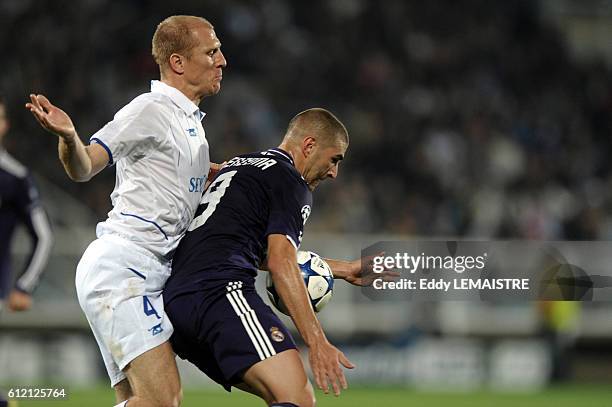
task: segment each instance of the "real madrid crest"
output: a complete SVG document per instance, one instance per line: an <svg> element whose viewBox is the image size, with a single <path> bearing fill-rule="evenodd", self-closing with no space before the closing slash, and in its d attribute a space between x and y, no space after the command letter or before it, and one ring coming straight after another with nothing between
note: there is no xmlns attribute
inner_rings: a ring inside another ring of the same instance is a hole
<svg viewBox="0 0 612 407"><path fill-rule="evenodd" d="M270 328L270 335L272 340L276 342L282 342L285 338L285 336L283 332L277 327L274 326Z"/></svg>

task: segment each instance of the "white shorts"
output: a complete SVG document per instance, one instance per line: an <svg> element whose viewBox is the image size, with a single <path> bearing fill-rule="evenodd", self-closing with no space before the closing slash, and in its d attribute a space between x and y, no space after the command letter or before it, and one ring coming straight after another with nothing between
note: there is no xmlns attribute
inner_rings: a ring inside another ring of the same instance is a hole
<svg viewBox="0 0 612 407"><path fill-rule="evenodd" d="M113 235L104 235L89 245L78 264L75 281L79 303L85 314L98 344L110 379L112 387L126 378L122 370L139 355L169 340L174 329L164 310L162 290L166 281L170 275L170 264L162 262L151 253L128 241Z"/></svg>

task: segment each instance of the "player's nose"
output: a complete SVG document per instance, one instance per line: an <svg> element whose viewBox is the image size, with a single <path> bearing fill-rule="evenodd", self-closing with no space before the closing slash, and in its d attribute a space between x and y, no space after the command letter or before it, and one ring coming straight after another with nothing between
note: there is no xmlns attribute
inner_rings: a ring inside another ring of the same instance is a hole
<svg viewBox="0 0 612 407"><path fill-rule="evenodd" d="M217 56L218 59L217 64L218 67L224 68L227 66L227 62L225 57L221 50L219 49Z"/></svg>

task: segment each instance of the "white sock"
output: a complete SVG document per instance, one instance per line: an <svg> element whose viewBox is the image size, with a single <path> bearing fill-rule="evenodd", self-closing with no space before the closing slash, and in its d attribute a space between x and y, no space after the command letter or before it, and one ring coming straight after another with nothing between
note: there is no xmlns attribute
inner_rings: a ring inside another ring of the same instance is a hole
<svg viewBox="0 0 612 407"><path fill-rule="evenodd" d="M125 407L127 404L128 400L126 400L120 403L113 407Z"/></svg>

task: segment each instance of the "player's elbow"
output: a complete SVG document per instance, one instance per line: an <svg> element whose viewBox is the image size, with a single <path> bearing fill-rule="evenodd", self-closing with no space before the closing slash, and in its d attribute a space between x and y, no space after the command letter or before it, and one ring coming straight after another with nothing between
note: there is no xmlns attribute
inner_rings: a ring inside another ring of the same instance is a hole
<svg viewBox="0 0 612 407"><path fill-rule="evenodd" d="M88 181L93 177L89 174L82 174L74 172L69 171L65 171L70 179L75 182L86 182Z"/></svg>
<svg viewBox="0 0 612 407"><path fill-rule="evenodd" d="M85 182L90 180L94 176L93 167L91 161L77 160L73 159L66 154L64 154L60 151L59 157L62 164L65 172L69 179L75 182Z"/></svg>
<svg viewBox="0 0 612 407"><path fill-rule="evenodd" d="M270 273L274 276L275 275L281 274L288 270L291 270L298 262L292 262L292 256L282 251L270 251L268 255L267 262L267 268Z"/></svg>
<svg viewBox="0 0 612 407"><path fill-rule="evenodd" d="M273 275L277 274L283 270L284 268L284 263L287 261L281 256L272 256L267 259L267 270Z"/></svg>

